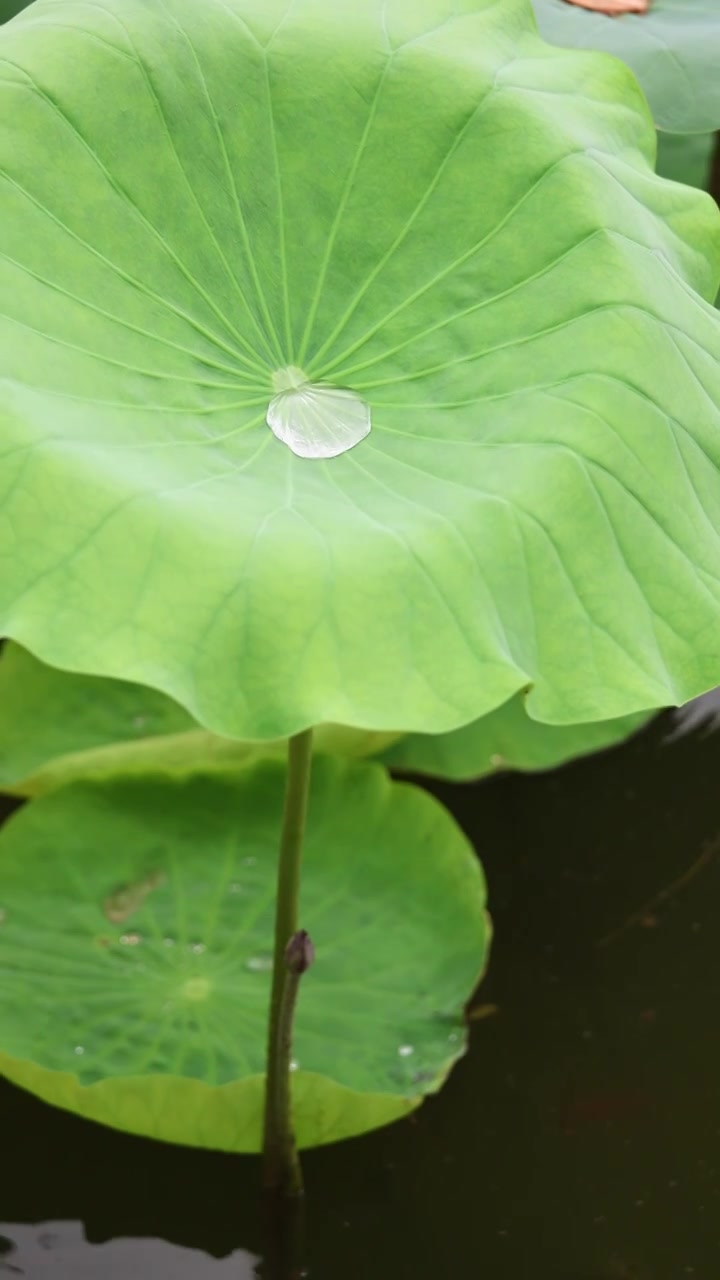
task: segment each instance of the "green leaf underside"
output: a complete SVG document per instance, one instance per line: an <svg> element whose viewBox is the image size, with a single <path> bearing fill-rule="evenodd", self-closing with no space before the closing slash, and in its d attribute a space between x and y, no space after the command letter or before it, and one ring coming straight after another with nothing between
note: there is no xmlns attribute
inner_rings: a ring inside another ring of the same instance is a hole
<svg viewBox="0 0 720 1280"><path fill-rule="evenodd" d="M387 766L409 772L425 774L457 782L470 781L495 772L509 769L525 771L548 770L577 757L620 744L649 721L646 713L611 721L571 726L552 726L540 724L526 714L524 697L518 695L500 708L466 727L444 735L408 735L390 747L381 757Z"/></svg>
<svg viewBox="0 0 720 1280"><path fill-rule="evenodd" d="M72 781L159 770L178 773L244 768L261 758L284 758L287 746L285 741L258 744L233 742L200 729L178 705L157 692L118 681L75 675L46 666L16 644L7 643L0 658L0 788L24 796L35 796ZM547 769L572 757L619 742L645 723L646 716L627 717L619 721L567 727L544 726L527 717L524 697L520 694L479 721L446 735L398 735L364 732L339 726L321 726L314 735L317 752L355 758L380 754L387 765L460 781L481 776L498 768Z"/></svg>
<svg viewBox="0 0 720 1280"><path fill-rule="evenodd" d="M9 820L0 835L0 1068L10 1079L52 1102L115 1127L161 1139L230 1150L257 1151L259 1143L277 846L284 782L283 767L266 761L236 778L196 775L178 782L161 777L68 785L30 804ZM298 1138L304 1147L343 1138L404 1115L438 1087L465 1045L461 1011L483 971L489 938L482 875L471 848L441 805L416 788L390 782L382 767L323 759L315 762L300 914L317 947L317 962L302 984L294 1050Z"/></svg>
<svg viewBox="0 0 720 1280"><path fill-rule="evenodd" d="M440 732L468 723L530 685L529 713L550 724L602 720L685 700L716 683L720 669L718 317L692 289L711 299L718 283L718 214L707 197L663 183L650 172L655 148L644 106L627 70L607 59L551 49L537 40L525 2L281 0L42 0L0 32L0 166L4 170L1 369L7 376L2 437L0 628L58 667L129 679L167 691L207 728L237 739L280 738L313 722ZM290 366L359 394L372 410L372 434L344 456L323 463L293 457L264 424L275 371Z"/></svg>
<svg viewBox="0 0 720 1280"><path fill-rule="evenodd" d="M205 731L178 704L155 690L127 682L77 675L49 667L20 646L8 642L0 655L0 789L33 797L70 781L160 770L180 773L216 769L227 772L266 757L285 759L287 740L243 744ZM355 758L377 754L392 744L398 735L324 725L315 730L315 749L320 753Z"/></svg>
<svg viewBox="0 0 720 1280"><path fill-rule="evenodd" d="M720 129L720 78L718 74L718 52L720 48L720 14L716 0L653 0L649 13L639 16L630 14L610 19L603 15L580 9L562 0L533 0L540 32L551 43L576 48L605 51L622 59L636 74L646 95L658 128L671 133L698 133Z"/></svg>

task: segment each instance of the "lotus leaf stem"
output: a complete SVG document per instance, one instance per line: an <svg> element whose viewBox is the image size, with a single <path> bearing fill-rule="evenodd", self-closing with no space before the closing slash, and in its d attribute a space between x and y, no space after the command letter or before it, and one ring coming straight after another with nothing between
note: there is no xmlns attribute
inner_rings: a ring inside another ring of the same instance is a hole
<svg viewBox="0 0 720 1280"><path fill-rule="evenodd" d="M288 768L278 866L272 989L268 1041L263 1150L263 1183L267 1191L286 1196L299 1196L303 1191L302 1175L293 1128L291 1090L292 1032L300 978L312 962L314 952L307 934L298 930L298 918L301 864L312 761L313 731L308 730L290 738L288 749Z"/></svg>

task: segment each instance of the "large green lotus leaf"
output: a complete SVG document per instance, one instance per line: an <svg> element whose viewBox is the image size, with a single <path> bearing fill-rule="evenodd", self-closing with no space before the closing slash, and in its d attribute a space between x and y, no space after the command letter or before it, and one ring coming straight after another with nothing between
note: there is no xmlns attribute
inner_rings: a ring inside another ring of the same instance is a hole
<svg viewBox="0 0 720 1280"><path fill-rule="evenodd" d="M269 994L277 846L283 798L284 768L265 761L237 776L152 777L68 785L30 804L10 820L0 834L0 1072L51 1102L112 1126L171 1141L238 1151L256 1151L260 1143L263 1070ZM317 947L317 962L302 983L295 1046L297 1069L294 1079L298 1137L304 1147L347 1137L406 1114L441 1083L465 1045L462 1011L484 968L489 937L482 874L471 847L440 805L419 789L391 782L384 768L324 758L315 763L303 880L301 919Z"/></svg>
<svg viewBox="0 0 720 1280"><path fill-rule="evenodd" d="M528 711L550 724L604 720L691 698L720 677L720 324L706 301L717 293L720 217L710 198L659 180L652 172L655 147L646 107L632 76L617 60L549 48L540 41L526 0L94 0L43 0L0 31L3 203L1 368L5 375L0 498L0 628L55 666L134 681L165 690L208 729L237 739L279 738L315 722L439 733L461 727L530 685ZM299 367L316 383L354 390L370 407L373 431L353 449L329 460L299 458L275 437L264 419L278 386L291 387L302 431L327 430L335 391L297 389Z"/></svg>
<svg viewBox="0 0 720 1280"><path fill-rule="evenodd" d="M242 767L262 757L285 758L287 740L243 743L204 731L178 704L155 690L126 682L65 672L44 664L19 645L7 643L0 657L0 789L24 796L35 796L72 780L159 769L174 772L191 772L204 767L225 770ZM325 724L315 731L315 750L352 758L373 755L390 746L399 735L358 730Z"/></svg>
<svg viewBox="0 0 720 1280"><path fill-rule="evenodd" d="M657 127L672 133L697 133L720 128L720 11L716 0L653 0L649 12L643 15L627 14L612 18L580 8L563 0L532 0L541 33L550 42L575 48L601 50L616 55L632 68L646 93Z"/></svg>
<svg viewBox="0 0 720 1280"><path fill-rule="evenodd" d="M517 695L495 711L463 728L447 734L435 735L411 734L400 739L383 754L382 758L388 766L410 772L426 774L458 782L469 781L497 771L509 769L527 771L551 769L571 759L616 745L640 729L649 719L646 713L613 720L567 726L542 725L528 716L523 695Z"/></svg>

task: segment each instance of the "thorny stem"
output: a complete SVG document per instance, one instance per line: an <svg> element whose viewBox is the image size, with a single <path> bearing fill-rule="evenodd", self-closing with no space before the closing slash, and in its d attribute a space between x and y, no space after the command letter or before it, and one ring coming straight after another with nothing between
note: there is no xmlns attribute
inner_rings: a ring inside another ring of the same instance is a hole
<svg viewBox="0 0 720 1280"><path fill-rule="evenodd" d="M312 757L313 732L308 730L289 739L288 767L283 822L278 865L273 972L267 1059L263 1154L263 1182L266 1190L288 1196L302 1195L302 1176L292 1124L290 1074L293 1020L300 978L313 959L312 945L305 934L298 934L297 926L302 848L307 809Z"/></svg>

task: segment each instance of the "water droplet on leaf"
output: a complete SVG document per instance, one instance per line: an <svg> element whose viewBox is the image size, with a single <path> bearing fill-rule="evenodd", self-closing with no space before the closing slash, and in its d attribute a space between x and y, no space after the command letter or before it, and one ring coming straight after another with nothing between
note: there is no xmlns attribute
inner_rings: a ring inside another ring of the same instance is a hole
<svg viewBox="0 0 720 1280"><path fill-rule="evenodd" d="M398 1055L401 1057L406 1058L410 1056L414 1053L414 1046L405 1044L398 1047Z"/></svg>
<svg viewBox="0 0 720 1280"><path fill-rule="evenodd" d="M273 961L271 957L267 956L252 956L246 962L245 967L252 972L268 972L272 970L273 966Z"/></svg>
<svg viewBox="0 0 720 1280"><path fill-rule="evenodd" d="M370 407L356 393L348 389L309 381L303 371L293 366L275 372L272 385L276 393L268 406L267 423L277 438L288 446L296 456L311 459L329 459L347 452L368 435L371 429Z"/></svg>
<svg viewBox="0 0 720 1280"><path fill-rule="evenodd" d="M140 944L142 940L140 933L128 933L121 935L120 940L121 945L128 946L136 946Z"/></svg>

